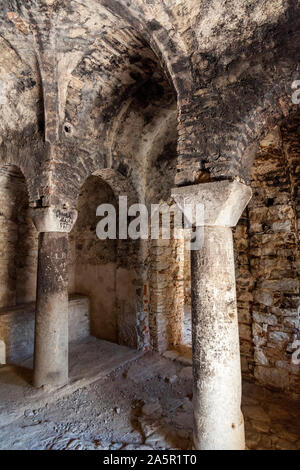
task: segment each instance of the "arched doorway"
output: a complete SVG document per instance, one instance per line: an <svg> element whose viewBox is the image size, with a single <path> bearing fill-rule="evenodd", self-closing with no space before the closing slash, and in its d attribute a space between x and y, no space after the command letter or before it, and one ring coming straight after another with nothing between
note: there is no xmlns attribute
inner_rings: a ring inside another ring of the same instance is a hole
<svg viewBox="0 0 300 470"><path fill-rule="evenodd" d="M0 325L1 363L19 363L23 360L33 355L34 339L34 304L36 292L36 282L38 235L29 215L29 203L25 178L19 168L14 165L9 164L2 167L0 171L0 273L1 280L0 301Z"/></svg>
<svg viewBox="0 0 300 470"><path fill-rule="evenodd" d="M127 198L127 204L130 205L134 199L133 191L124 177L113 169L100 170L87 178L81 189L78 199L78 218L70 236L69 267L69 292L84 295L89 298L90 318L90 334L96 338L135 348L143 347L142 335L143 291L143 279L140 246L139 240L123 239L118 239L119 203L119 195L124 194ZM97 226L102 217L96 215L97 209L102 204L111 204L115 211L117 232L115 239L99 239L96 232Z"/></svg>

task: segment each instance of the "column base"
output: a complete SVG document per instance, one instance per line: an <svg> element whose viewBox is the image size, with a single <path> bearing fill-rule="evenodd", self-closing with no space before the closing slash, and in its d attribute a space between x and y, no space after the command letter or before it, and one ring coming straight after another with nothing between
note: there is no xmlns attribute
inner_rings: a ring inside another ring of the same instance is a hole
<svg viewBox="0 0 300 470"><path fill-rule="evenodd" d="M41 377L35 377L34 375L33 381L33 385L35 388L39 388L44 386L51 387L62 387L68 384L69 381L68 376L62 376L54 374L48 374L48 375Z"/></svg>

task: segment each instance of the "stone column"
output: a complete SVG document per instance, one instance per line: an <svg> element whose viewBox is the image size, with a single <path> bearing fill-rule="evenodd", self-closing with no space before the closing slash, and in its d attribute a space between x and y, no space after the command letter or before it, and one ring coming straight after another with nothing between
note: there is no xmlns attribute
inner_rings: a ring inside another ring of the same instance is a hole
<svg viewBox="0 0 300 470"><path fill-rule="evenodd" d="M68 380L68 287L67 266L68 244L68 233L71 229L76 219L77 213L73 210L68 211L52 208L38 208L32 210L32 217L39 234L38 262L35 329L34 368L34 386L39 387L45 385L65 385Z"/></svg>
<svg viewBox="0 0 300 470"><path fill-rule="evenodd" d="M191 251L192 322L194 390L193 394L194 414L194 445L196 449L207 450L241 450L245 448L244 425L241 409L241 372L239 342L238 321L236 298L234 258L232 232L231 228L237 224L238 220L251 197L251 188L238 182L223 181L173 189L173 198L182 206L193 203L203 204L204 214L201 221L191 220L202 228L201 247Z"/></svg>

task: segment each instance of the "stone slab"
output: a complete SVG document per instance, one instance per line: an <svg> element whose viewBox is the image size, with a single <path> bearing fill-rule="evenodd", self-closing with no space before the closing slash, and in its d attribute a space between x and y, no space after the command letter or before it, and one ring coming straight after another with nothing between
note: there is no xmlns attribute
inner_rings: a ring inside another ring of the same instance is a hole
<svg viewBox="0 0 300 470"><path fill-rule="evenodd" d="M5 364L19 364L25 359L33 355L34 341L35 309L35 302L30 303L7 308L0 309L0 340L1 348L0 363ZM72 295L69 299L69 341L71 342L80 340L90 335L89 305L89 301L88 297L80 295Z"/></svg>

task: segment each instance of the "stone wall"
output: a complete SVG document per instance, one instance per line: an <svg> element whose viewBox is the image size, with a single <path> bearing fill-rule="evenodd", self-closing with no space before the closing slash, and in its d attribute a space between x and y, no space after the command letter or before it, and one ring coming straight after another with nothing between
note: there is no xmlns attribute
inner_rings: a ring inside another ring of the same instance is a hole
<svg viewBox="0 0 300 470"><path fill-rule="evenodd" d="M113 190L98 176L91 176L83 186L78 201L78 219L70 235L69 268L71 280L69 290L76 293L87 295L90 300L91 334L99 338L114 342L133 346L137 346L136 331L136 318L137 314L136 295L136 272L134 268L134 255L130 257L129 241L123 240L99 240L96 234L96 227L101 218L96 216L96 209L101 203L110 204L117 208L117 202Z"/></svg>
<svg viewBox="0 0 300 470"><path fill-rule="evenodd" d="M0 364L19 364L26 359L33 356L34 344L35 304L36 303L32 302L18 306L0 309ZM71 296L69 300L69 341L71 342L79 340L89 336L90 331L89 312L89 301L87 297L81 296Z"/></svg>
<svg viewBox="0 0 300 470"><path fill-rule="evenodd" d="M70 249L69 254L70 277L72 281L69 287L70 292L87 295L90 299L91 333L96 336L108 340L117 341L116 313L115 309L116 255L116 240L99 240L96 235L96 226L99 219L96 215L96 209L100 203L116 203L112 190L98 177L90 177L83 187L78 200L78 218L69 238Z"/></svg>
<svg viewBox="0 0 300 470"><path fill-rule="evenodd" d="M275 128L261 143L251 171L251 186L253 190L253 197L234 231L234 238L236 269L236 280L242 369L244 377L293 394L299 394L300 376L300 366L292 363L292 355L296 350L292 343L300 339L300 319L299 250L300 197L298 191L300 175L299 157L300 153L300 118L296 117L285 126ZM185 252L184 275L185 303L188 304L190 299L190 271L189 252Z"/></svg>
<svg viewBox="0 0 300 470"><path fill-rule="evenodd" d="M134 2L119 0L98 2L66 0L50 0L46 2L4 2L0 14L0 110L0 160L19 165L27 179L31 205L73 208L83 183L89 175L102 168L113 168L135 184L141 201L152 202L169 198L169 187L234 177L247 182L258 143L271 127L293 113L292 82L299 77L300 4L296 1L228 0L223 2L138 0ZM287 139L284 128L281 143L263 146L254 164L253 177L254 198L236 230L237 264L237 282L244 373L282 388L297 389L298 371L290 367L290 345L299 328L296 311L298 307L298 162L297 138ZM136 291L149 300L149 315L165 309L168 319L172 308L176 311L173 296L177 266L173 260L176 249L170 245L166 251L171 258L159 260L160 246L155 247L150 262L152 295L144 276L137 274L137 252L132 245L122 243L122 248L94 241L96 219L84 220L90 210L87 206L87 213L79 216L77 239L71 236L70 265L70 291L81 291L91 296L92 330L98 335L115 341L126 330L123 342L135 327L136 313L144 315L143 302L137 301ZM12 198L7 197L5 191L13 188L5 176L0 189L3 209L0 249L0 306L31 300L35 293L36 241L25 222L18 220ZM121 296L116 300L117 285ZM178 139L175 128L178 117Z"/></svg>
<svg viewBox="0 0 300 470"><path fill-rule="evenodd" d="M121 0L99 2L64 0L52 0L48 2L4 2L0 13L1 89L0 158L6 161L8 155L15 155L30 176L31 202L55 205L74 204L79 190L86 178L97 169L112 166L130 173L128 149L123 156L115 152L115 144L119 139L119 124L126 119L137 94L140 109L144 107L143 98L147 93L155 97L156 106L167 90L164 82L169 82L177 95L175 99L179 130L176 182L180 185L211 179L238 177L246 180L257 144L270 127L283 120L293 109L291 84L298 78L300 5L296 0L267 2L263 0L217 1L164 2L157 0L128 2ZM134 116L125 134L141 143L141 134L132 123L138 121ZM146 128L151 121L149 114L141 125ZM167 119L165 114L160 119L162 126ZM44 140L51 145L45 149ZM26 146L26 152L18 151ZM138 164L139 152L135 152Z"/></svg>
<svg viewBox="0 0 300 470"><path fill-rule="evenodd" d="M180 345L182 337L183 322L184 316L184 240L174 239L172 235L170 240L152 240L150 251L149 280L150 293L149 322L151 337L151 344L154 349L162 352Z"/></svg>
<svg viewBox="0 0 300 470"><path fill-rule="evenodd" d="M143 289L144 281L139 260L139 244L130 240L99 240L96 236L96 225L100 219L96 215L96 207L102 203L113 203L116 207L116 198L111 188L99 177L95 176L88 179L82 189L78 204L79 217L76 224L69 237L69 294L79 293L90 297L91 321L91 333L97 337L135 347L143 348L147 342L148 330L148 318L144 311L143 298ZM19 169L12 165L3 166L0 172L0 272L1 287L0 292L0 309L35 301L36 289L38 245L38 234L29 216L28 197L25 179ZM140 298L136 295L140 290Z"/></svg>
<svg viewBox="0 0 300 470"><path fill-rule="evenodd" d="M299 119L291 123L288 128L275 129L262 143L253 165L252 178L253 198L235 230L237 294L240 324L241 351L243 372L247 377L251 377L266 385L299 394L300 378L300 366L292 364L293 342L300 338L299 315L300 296L299 283L299 244L298 240L299 226L299 200L297 188L300 171L298 162L300 153L299 136Z"/></svg>
<svg viewBox="0 0 300 470"><path fill-rule="evenodd" d="M0 307L7 307L32 301L35 299L36 291L37 253L38 239L38 234L28 214L28 196L24 177L18 168L12 165L8 165L0 169L0 287Z"/></svg>

